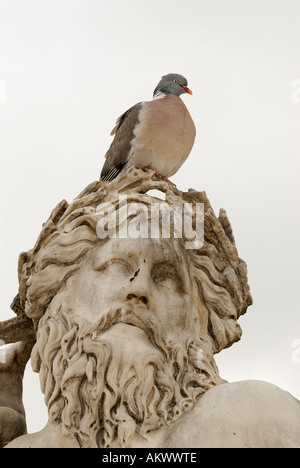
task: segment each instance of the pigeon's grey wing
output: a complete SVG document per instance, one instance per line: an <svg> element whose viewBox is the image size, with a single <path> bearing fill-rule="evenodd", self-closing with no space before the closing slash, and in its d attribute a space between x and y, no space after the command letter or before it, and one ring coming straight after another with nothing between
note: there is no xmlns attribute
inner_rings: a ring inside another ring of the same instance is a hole
<svg viewBox="0 0 300 468"><path fill-rule="evenodd" d="M106 160L102 169L100 179L104 181L111 181L120 173L127 162L131 147L131 143L134 137L134 130L139 121L139 114L143 103L138 103L129 109L119 117L114 128L110 134L115 136L105 156Z"/></svg>

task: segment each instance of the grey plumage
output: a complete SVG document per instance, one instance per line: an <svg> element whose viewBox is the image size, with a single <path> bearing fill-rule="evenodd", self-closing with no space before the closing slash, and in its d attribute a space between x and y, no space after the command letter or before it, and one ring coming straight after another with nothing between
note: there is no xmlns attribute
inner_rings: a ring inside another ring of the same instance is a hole
<svg viewBox="0 0 300 468"><path fill-rule="evenodd" d="M111 133L111 135L116 135L105 156L106 158L101 174L101 180L106 181L111 181L120 173L127 161L127 160L131 145L131 141L134 137L134 129L138 122L138 117L141 107L141 103L138 103L129 109L119 117L114 128Z"/></svg>
<svg viewBox="0 0 300 468"><path fill-rule="evenodd" d="M144 168L152 167L164 178L168 177L176 172L188 156L193 145L195 137L195 127L186 107L179 97L182 93L192 94L187 85L187 80L182 75L176 74L164 75L154 90L153 101L140 102L129 109L119 117L114 128L110 134L115 136L105 156L106 158L100 177L102 181L112 181L127 165L138 165Z"/></svg>
<svg viewBox="0 0 300 468"><path fill-rule="evenodd" d="M187 87L188 85L187 79L181 75L172 73L162 77L160 81L156 87L153 93L153 98L159 92L166 94L173 94L179 96L184 93L186 92L183 87Z"/></svg>

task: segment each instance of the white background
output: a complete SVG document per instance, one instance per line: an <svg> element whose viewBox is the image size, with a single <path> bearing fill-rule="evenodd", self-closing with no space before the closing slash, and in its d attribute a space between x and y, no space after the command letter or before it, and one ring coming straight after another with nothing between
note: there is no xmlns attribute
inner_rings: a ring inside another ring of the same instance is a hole
<svg viewBox="0 0 300 468"><path fill-rule="evenodd" d="M216 357L221 376L227 380L260 379L275 383L300 399L300 353L291 344L300 337L299 293L300 135L300 61L300 0L0 0L0 150L1 154L0 275L0 318L4 320L14 316L8 307L17 292L17 261L20 252L32 248L44 222L57 203L64 199L71 201L91 182L98 179L106 151L111 141L110 132L118 116L136 102L151 99L153 90L162 75L173 72L185 75L194 94L183 96L197 127L197 139L189 159L172 179L181 190L205 190L215 211L225 208L232 224L240 256L246 260L254 304L240 321L244 333L241 341ZM24 393L29 433L41 429L46 422L47 416L37 376L27 365Z"/></svg>

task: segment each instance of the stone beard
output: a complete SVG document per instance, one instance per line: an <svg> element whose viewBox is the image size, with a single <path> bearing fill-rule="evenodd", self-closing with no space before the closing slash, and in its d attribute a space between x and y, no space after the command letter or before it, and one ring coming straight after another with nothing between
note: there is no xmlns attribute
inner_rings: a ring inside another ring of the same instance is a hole
<svg viewBox="0 0 300 468"><path fill-rule="evenodd" d="M212 353L206 351L211 348L207 335L200 339L197 332L194 337L187 333L180 342L172 340L171 333L167 336L163 336L152 312L140 305L115 304L104 312L99 320L93 323L77 316L70 307L66 309L66 304L72 304L72 295L68 288L71 278L64 289L53 300L39 325L37 341L32 354L33 370L40 373L41 386L48 408L50 423L61 426L64 435L72 435L80 447L92 448L103 447L130 447L131 441L141 438L147 441L147 434L165 425L169 425L193 405L201 394L210 387L225 382L220 378Z"/></svg>

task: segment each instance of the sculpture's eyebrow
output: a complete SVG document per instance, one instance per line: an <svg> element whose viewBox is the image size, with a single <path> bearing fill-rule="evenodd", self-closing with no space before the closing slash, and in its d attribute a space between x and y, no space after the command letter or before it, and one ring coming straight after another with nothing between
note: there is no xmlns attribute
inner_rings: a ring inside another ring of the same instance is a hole
<svg viewBox="0 0 300 468"><path fill-rule="evenodd" d="M117 264L122 265L128 268L129 270L130 265L126 260L119 258L115 257L117 258L112 258L109 260L105 262L101 262L101 264L97 266L97 263L94 267L94 270L98 271L102 271L106 269L109 266L113 264Z"/></svg>
<svg viewBox="0 0 300 468"><path fill-rule="evenodd" d="M124 255L120 254L118 255L114 255L113 256L111 252L106 253L101 251L93 258L93 262L92 265L94 269L99 271L109 264L115 262L125 263L128 264L132 262L136 259L136 255L135 253L131 253L127 254L128 253L124 252Z"/></svg>

